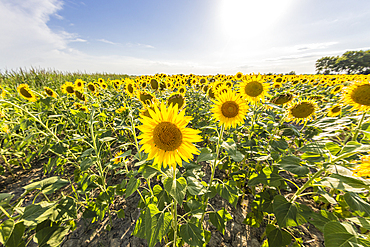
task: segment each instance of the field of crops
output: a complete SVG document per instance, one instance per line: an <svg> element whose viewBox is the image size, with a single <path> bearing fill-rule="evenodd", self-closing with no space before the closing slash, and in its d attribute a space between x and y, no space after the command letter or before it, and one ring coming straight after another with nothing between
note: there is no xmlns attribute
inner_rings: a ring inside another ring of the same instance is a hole
<svg viewBox="0 0 370 247"><path fill-rule="evenodd" d="M111 207L116 199L139 195L139 215L132 234L146 241L149 246L206 246L212 237L211 226L224 236L227 223L237 217L225 207L217 208L210 203L213 198L219 197L228 202L231 207L248 207L248 212L242 220L244 225L264 229L258 241L264 246L322 246L308 243L297 230L301 225L321 232L326 246L370 246L370 193L370 113L370 76L360 75L266 75L256 74L216 75L175 75L133 76L109 74L64 73L48 71L0 73L0 140L1 144L0 173L3 182L8 175L13 181L18 180L16 170L31 171L37 165L41 166L46 179L37 179L23 187L23 192L19 197L0 187L0 242L5 246L26 246L33 241L40 246L59 246L67 235L76 229L76 222L82 217L93 223L109 219L105 231L112 231L112 218L125 218L125 210ZM242 205L247 197L251 199L247 205Z"/></svg>

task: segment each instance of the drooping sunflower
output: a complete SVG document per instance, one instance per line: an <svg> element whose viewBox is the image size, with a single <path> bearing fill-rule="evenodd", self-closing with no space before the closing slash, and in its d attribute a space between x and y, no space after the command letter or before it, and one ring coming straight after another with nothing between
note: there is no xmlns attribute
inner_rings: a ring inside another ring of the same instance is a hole
<svg viewBox="0 0 370 247"><path fill-rule="evenodd" d="M75 90L73 83L71 82L66 81L61 87L62 92L68 95L73 95Z"/></svg>
<svg viewBox="0 0 370 247"><path fill-rule="evenodd" d="M264 83L264 79L263 79L262 75L258 74L259 75L255 75L251 76L245 80L244 80L240 83L239 90L240 93L247 101L252 102L256 102L260 100L264 102L266 94L268 96L267 92L270 86L266 83Z"/></svg>
<svg viewBox="0 0 370 247"><path fill-rule="evenodd" d="M247 111L248 110L248 106L245 101L241 98L239 94L235 94L233 91L229 91L226 93L221 94L216 97L216 100L212 100L214 104L213 108L211 110L215 119L218 120L220 125L224 124L225 128L227 129L231 127L235 127L239 124L243 122Z"/></svg>
<svg viewBox="0 0 370 247"><path fill-rule="evenodd" d="M358 110L360 112L364 111L365 112L370 110L370 81L358 81L345 88L345 90L342 96L344 103L353 106L352 111L354 110Z"/></svg>
<svg viewBox="0 0 370 247"><path fill-rule="evenodd" d="M326 114L330 117L334 117L340 115L341 113L341 106L337 104L338 105L335 105L330 108L329 107L328 114Z"/></svg>
<svg viewBox="0 0 370 247"><path fill-rule="evenodd" d="M152 89L156 91L157 89L158 91L159 85L159 84L157 80L158 79L152 78L151 78L149 82L150 86L151 84Z"/></svg>
<svg viewBox="0 0 370 247"><path fill-rule="evenodd" d="M192 159L194 154L199 154L198 150L193 143L202 141L201 135L198 135L200 131L185 127L192 118L184 115L186 110L178 111L177 105L166 107L163 103L159 106L154 106L154 110L148 109L151 118L142 115L140 120L143 125L137 127L143 133L137 138L141 139L140 143L142 146L140 150L148 154L148 160L154 159L153 164L165 167L170 166L175 169L176 164L182 166L182 160L188 162Z"/></svg>
<svg viewBox="0 0 370 247"><path fill-rule="evenodd" d="M287 121L290 121L298 123L302 122L304 123L314 118L315 116L316 109L318 109L317 105L313 100L309 100L305 99L306 100L299 100L291 104L289 108L287 109L288 113Z"/></svg>
<svg viewBox="0 0 370 247"><path fill-rule="evenodd" d="M141 90L137 92L137 97L141 103L142 102L143 104L150 105L151 105L155 99L155 96L149 92L145 91L141 91Z"/></svg>
<svg viewBox="0 0 370 247"><path fill-rule="evenodd" d="M370 175L370 155L366 155L361 157L361 163L355 167L352 171L354 176L369 177Z"/></svg>
<svg viewBox="0 0 370 247"><path fill-rule="evenodd" d="M182 109L185 105L186 104L186 100L182 93L172 93L167 100L167 105L175 105L175 103L178 107L178 109Z"/></svg>
<svg viewBox="0 0 370 247"><path fill-rule="evenodd" d="M81 91L77 90L75 90L75 95L78 99L82 101L86 101L86 97L85 96Z"/></svg>
<svg viewBox="0 0 370 247"><path fill-rule="evenodd" d="M293 100L294 96L293 94L289 93L284 93L277 95L273 97L270 101L272 103L278 105L288 104L289 103Z"/></svg>
<svg viewBox="0 0 370 247"><path fill-rule="evenodd" d="M29 101L34 102L37 100L36 96L30 89L28 84L20 84L17 88L18 93L25 99Z"/></svg>
<svg viewBox="0 0 370 247"><path fill-rule="evenodd" d="M56 98L57 97L57 93L56 95L55 91L48 87L44 87L44 91L46 94L47 95L50 97L52 97Z"/></svg>

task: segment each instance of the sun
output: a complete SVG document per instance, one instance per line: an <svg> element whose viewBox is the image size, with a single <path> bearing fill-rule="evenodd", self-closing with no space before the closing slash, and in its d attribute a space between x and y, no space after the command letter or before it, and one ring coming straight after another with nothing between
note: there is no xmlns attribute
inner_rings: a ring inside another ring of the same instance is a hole
<svg viewBox="0 0 370 247"><path fill-rule="evenodd" d="M192 118L185 115L185 109L179 112L177 105L171 105L167 108L163 102L160 106L154 106L154 110L148 108L148 111L151 117L147 117L142 114L140 120L143 125L136 127L143 133L137 138L141 139L140 143L142 146L140 150L148 154L148 159L153 161L153 165L157 165L165 167L170 166L175 168L177 164L181 166L183 161L190 162L194 154L199 154L198 150L193 143L202 141L202 137L199 135L200 131L186 127Z"/></svg>

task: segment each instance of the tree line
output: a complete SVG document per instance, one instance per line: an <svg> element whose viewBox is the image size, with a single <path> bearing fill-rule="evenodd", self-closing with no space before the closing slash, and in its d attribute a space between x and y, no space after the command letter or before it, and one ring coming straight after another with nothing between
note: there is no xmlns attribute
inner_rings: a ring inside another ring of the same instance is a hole
<svg viewBox="0 0 370 247"><path fill-rule="evenodd" d="M370 74L370 50L365 51L361 50L359 51L346 51L343 55L339 56L326 56L321 58L316 61L315 67L318 74L323 74L342 73L344 72L348 74Z"/></svg>

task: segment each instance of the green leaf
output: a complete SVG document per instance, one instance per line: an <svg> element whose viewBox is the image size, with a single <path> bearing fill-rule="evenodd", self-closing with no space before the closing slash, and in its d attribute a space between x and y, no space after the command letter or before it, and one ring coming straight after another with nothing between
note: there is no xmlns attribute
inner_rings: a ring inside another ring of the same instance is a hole
<svg viewBox="0 0 370 247"><path fill-rule="evenodd" d="M350 218L348 218L346 219L368 230L370 230L370 218L354 217Z"/></svg>
<svg viewBox="0 0 370 247"><path fill-rule="evenodd" d="M118 218L125 218L125 213L124 209L119 209L121 210L117 211L117 214Z"/></svg>
<svg viewBox="0 0 370 247"><path fill-rule="evenodd" d="M12 233L14 228L15 223L14 220L10 219L6 220L0 225L0 242L4 245L5 245Z"/></svg>
<svg viewBox="0 0 370 247"><path fill-rule="evenodd" d="M99 139L100 142L109 142L117 139L114 137L108 137L110 136Z"/></svg>
<svg viewBox="0 0 370 247"><path fill-rule="evenodd" d="M139 188L140 184L140 179L136 179L135 177L131 177L127 185L126 190L126 194L125 198L129 197L132 194Z"/></svg>
<svg viewBox="0 0 370 247"><path fill-rule="evenodd" d="M7 247L16 247L25 246L25 244L23 240L22 239L25 229L23 222L18 222L15 226L13 230L12 234L9 238L6 244Z"/></svg>
<svg viewBox="0 0 370 247"><path fill-rule="evenodd" d="M228 154L234 161L239 162L243 160L244 159L244 155L239 151L237 150L237 146L233 139L228 139L227 142L223 142L221 146L224 147Z"/></svg>
<svg viewBox="0 0 370 247"><path fill-rule="evenodd" d="M266 233L268 241L268 246L275 247L279 247L286 246L290 244L292 240L292 236L287 232L276 227L272 225L267 225L266 229Z"/></svg>
<svg viewBox="0 0 370 247"><path fill-rule="evenodd" d="M326 149L328 149L332 155L336 155L337 153L341 151L341 147L339 147L339 145L333 142L327 142L325 145Z"/></svg>
<svg viewBox="0 0 370 247"><path fill-rule="evenodd" d="M143 177L147 179L150 179L156 175L158 171L155 167L148 164L145 164L141 166L140 167L138 171L140 173L142 173Z"/></svg>
<svg viewBox="0 0 370 247"><path fill-rule="evenodd" d="M300 165L301 161L301 159L295 156L287 156L280 159L282 160L278 163L283 169L299 176L303 176L309 173L309 168L306 166L304 166Z"/></svg>
<svg viewBox="0 0 370 247"><path fill-rule="evenodd" d="M151 247L155 245L156 243L156 239L153 233L155 228L158 222L157 223L157 219L155 216L159 211L155 204L149 204L146 209L145 212L145 218L144 216L145 222L145 226L144 224L145 230L145 236L149 246Z"/></svg>
<svg viewBox="0 0 370 247"><path fill-rule="evenodd" d="M200 219L205 211L205 205L196 200L190 200L186 202L185 207L186 211L191 213L193 217Z"/></svg>
<svg viewBox="0 0 370 247"><path fill-rule="evenodd" d="M230 180L225 183L217 185L217 190L220 196L225 199L229 201L229 203L236 207L240 195L239 189L235 181Z"/></svg>
<svg viewBox="0 0 370 247"><path fill-rule="evenodd" d="M75 199L71 197L65 197L63 198L62 198L57 206L53 215L53 221L62 221L68 220L77 219L77 205Z"/></svg>
<svg viewBox="0 0 370 247"><path fill-rule="evenodd" d="M370 189L369 185L364 181L358 178L354 177L345 176L337 174L331 174L330 177L323 178L322 180L315 183L315 185L320 185L325 186L344 191L358 193L365 192Z"/></svg>
<svg viewBox="0 0 370 247"><path fill-rule="evenodd" d="M199 180L193 177L187 177L187 185L188 183L187 189L191 195L199 195L199 196L204 194L208 191L207 190Z"/></svg>
<svg viewBox="0 0 370 247"><path fill-rule="evenodd" d="M21 218L26 226L31 227L31 226L35 226L39 223L47 219L52 215L54 210L57 205L58 204L54 203L40 202L42 203L34 204L30 205L25 208L24 213Z"/></svg>
<svg viewBox="0 0 370 247"><path fill-rule="evenodd" d="M370 215L370 204L362 199L359 195L356 194L351 192L347 192L346 194L345 192L344 198L349 207L353 210L358 211L365 212L367 217L368 216Z"/></svg>
<svg viewBox="0 0 370 247"><path fill-rule="evenodd" d="M212 153L211 152L209 148L202 148L200 153L197 159L197 162L200 162L207 161L215 159L215 157L216 155Z"/></svg>
<svg viewBox="0 0 370 247"><path fill-rule="evenodd" d="M192 223L195 221L194 220L191 222L189 222L180 226L180 229L179 234L186 243L193 247L202 247L205 242L205 238L200 226L199 227L198 222Z"/></svg>
<svg viewBox="0 0 370 247"><path fill-rule="evenodd" d="M330 247L350 247L357 246L355 247L366 246L370 246L370 242L364 239L360 239L356 231L353 226L347 223L343 223L336 221L329 221L324 227L324 232L325 246Z"/></svg>
<svg viewBox="0 0 370 247"><path fill-rule="evenodd" d="M39 231L37 231L34 237L34 241L41 247L55 247L60 245L60 244L63 240L65 236L68 232L70 228L68 227L54 226L50 226L52 227L47 227L43 228Z"/></svg>
<svg viewBox="0 0 370 247"><path fill-rule="evenodd" d="M216 212L213 212L209 213L209 218L212 224L223 234L225 234L225 226L227 221L232 220L232 217L224 208Z"/></svg>
<svg viewBox="0 0 370 247"><path fill-rule="evenodd" d="M157 218L157 223L154 227L154 231L152 231L152 239L156 240L152 242L153 244L154 245L149 245L150 247L155 245L156 243L161 241L164 236L166 236L170 228L171 222L172 220L171 213L162 211L158 213L154 216Z"/></svg>
<svg viewBox="0 0 370 247"><path fill-rule="evenodd" d="M45 194L51 194L68 184L69 184L69 181L64 179L62 179L56 176L48 178L47 178L41 181L35 182L23 187L24 190L30 191L35 189L39 189Z"/></svg>
<svg viewBox="0 0 370 247"><path fill-rule="evenodd" d="M273 210L277 220L279 226L282 227L293 226L297 226L297 209L296 205L287 201L284 196L280 195L276 195L274 198L273 206Z"/></svg>
<svg viewBox="0 0 370 247"><path fill-rule="evenodd" d="M281 139L277 141L273 140L270 145L275 149L275 150L280 152L285 150L288 149L289 145L288 144L284 139Z"/></svg>
<svg viewBox="0 0 370 247"><path fill-rule="evenodd" d="M186 193L187 185L186 181L184 177L181 177L176 180L171 177L167 177L164 181L164 188L168 193L168 194L172 196L178 204L182 205L183 201L184 198Z"/></svg>

